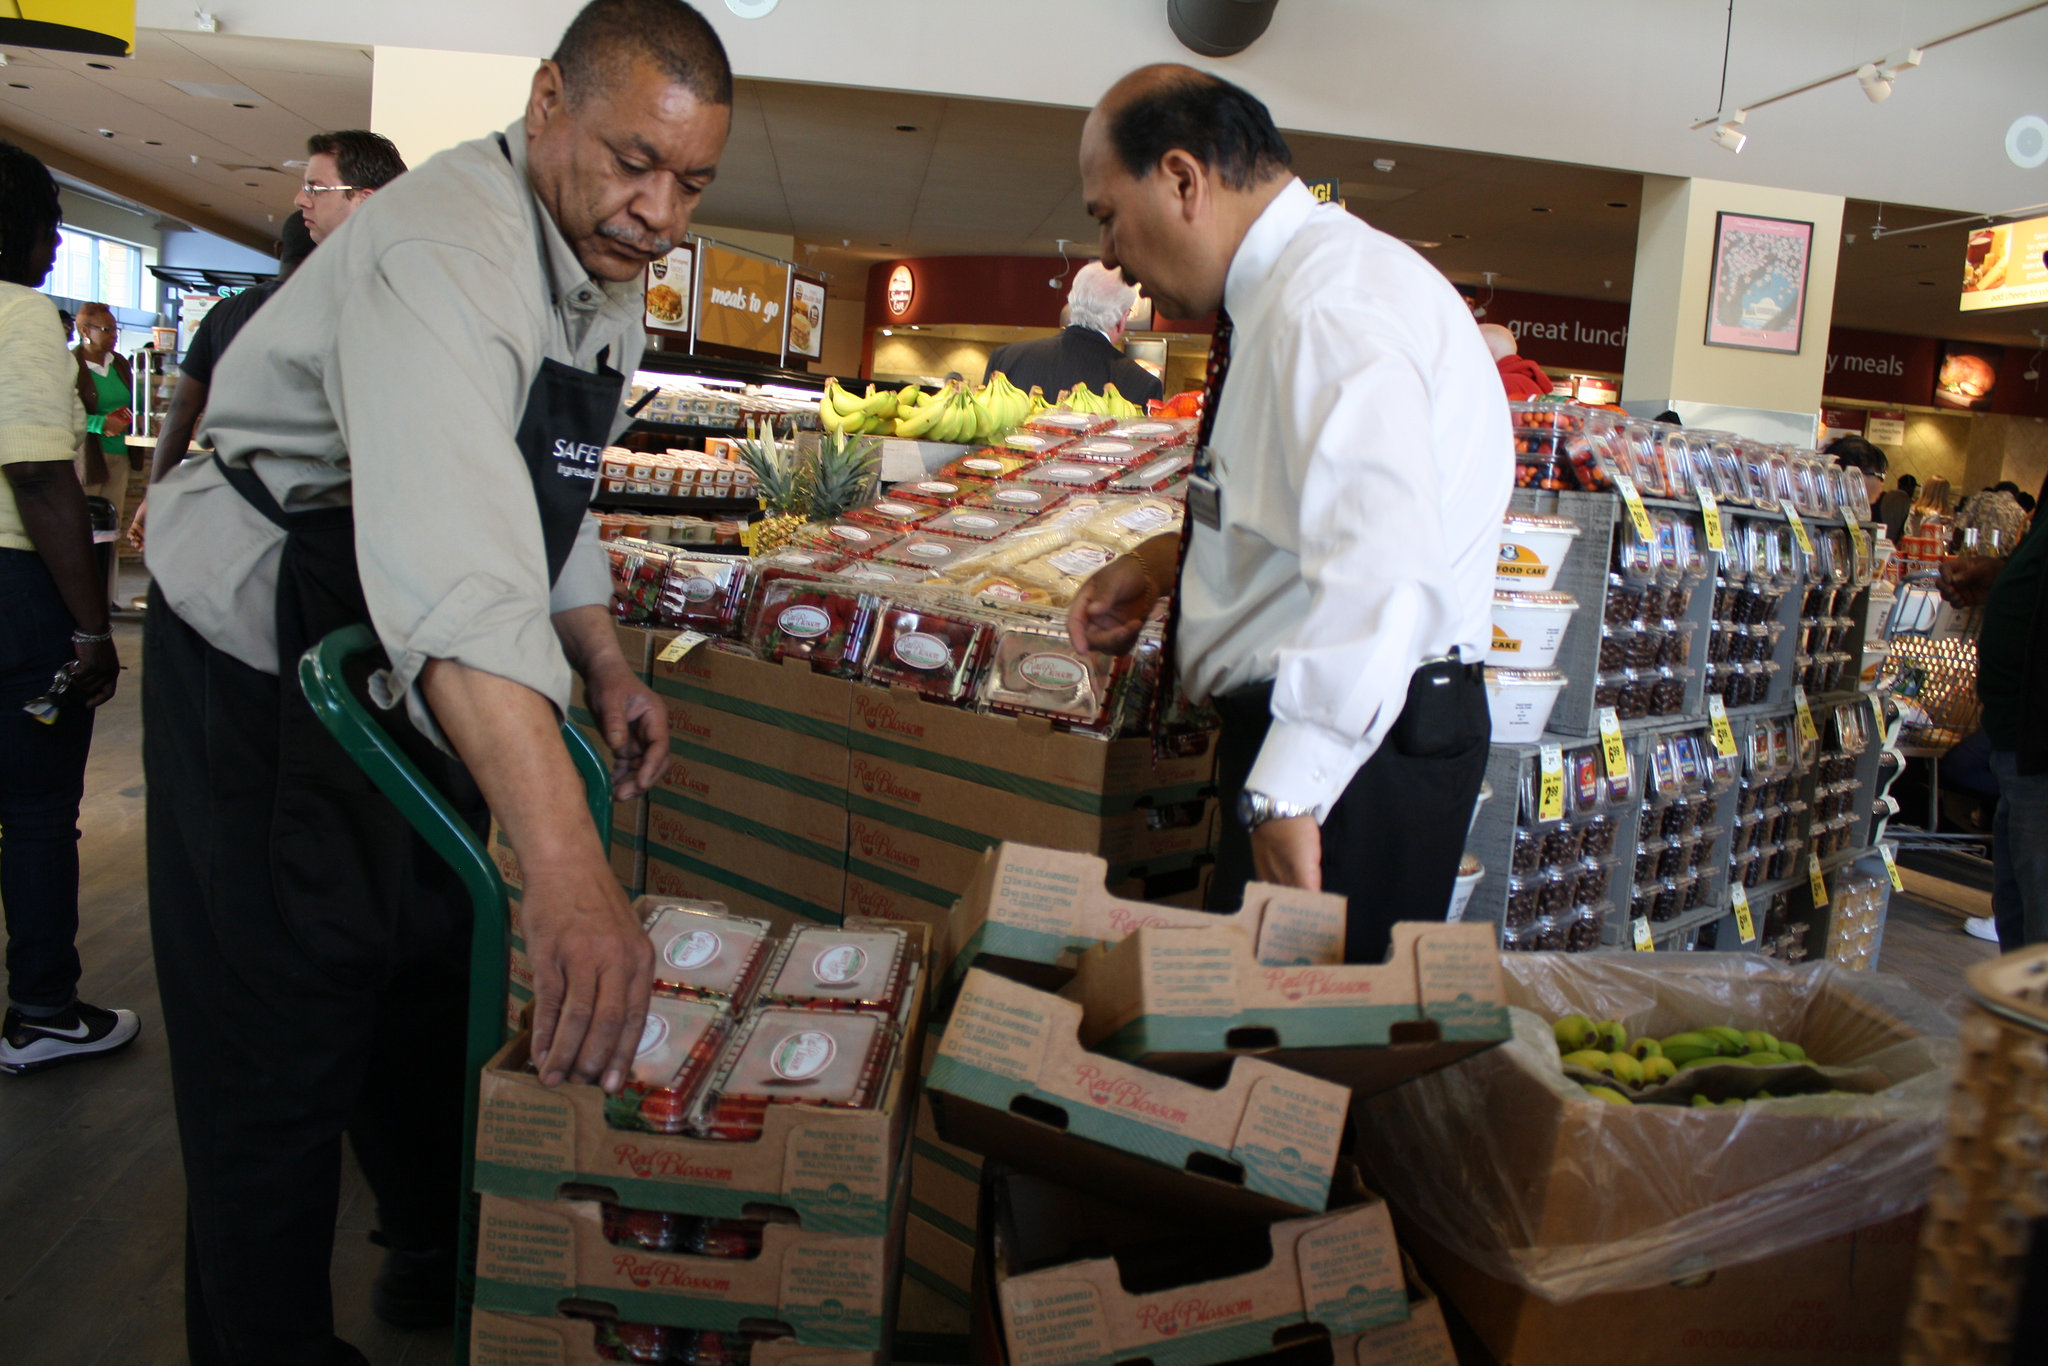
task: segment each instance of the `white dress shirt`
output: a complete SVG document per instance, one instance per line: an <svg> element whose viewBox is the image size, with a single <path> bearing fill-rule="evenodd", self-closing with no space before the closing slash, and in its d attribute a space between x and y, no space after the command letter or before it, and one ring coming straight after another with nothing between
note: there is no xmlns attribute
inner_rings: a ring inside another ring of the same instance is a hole
<svg viewBox="0 0 2048 1366"><path fill-rule="evenodd" d="M1235 334L1211 443L1215 478L1221 489L1220 529L1195 524L1183 580L1178 659L1189 696L1200 700L1271 680L1273 723L1246 786L1324 816L1400 716L1412 674L1423 661L1456 653L1469 664L1485 654L1500 523L1512 487L1513 454L1504 389L1469 309L1449 281L1413 250L1293 181L1261 212L1232 258L1224 293Z"/></svg>

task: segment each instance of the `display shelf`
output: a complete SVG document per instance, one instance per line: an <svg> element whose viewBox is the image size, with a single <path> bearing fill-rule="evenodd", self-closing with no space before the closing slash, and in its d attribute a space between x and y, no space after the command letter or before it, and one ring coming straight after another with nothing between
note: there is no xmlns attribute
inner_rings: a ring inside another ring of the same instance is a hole
<svg viewBox="0 0 2048 1366"><path fill-rule="evenodd" d="M742 516L760 512L760 500L755 497L733 498L708 498L637 494L601 494L593 499L591 507L597 510L619 510L661 513L706 513Z"/></svg>
<svg viewBox="0 0 2048 1366"><path fill-rule="evenodd" d="M1723 896L1665 922L1651 922L1650 928L1653 942L1663 951L1666 941L1730 915ZM1618 948L1629 951L1632 942L1625 936Z"/></svg>

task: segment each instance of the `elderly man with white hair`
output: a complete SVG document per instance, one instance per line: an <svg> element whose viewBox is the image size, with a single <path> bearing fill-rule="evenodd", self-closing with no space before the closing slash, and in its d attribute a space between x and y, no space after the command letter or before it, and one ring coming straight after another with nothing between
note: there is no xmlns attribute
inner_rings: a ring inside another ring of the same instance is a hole
<svg viewBox="0 0 2048 1366"><path fill-rule="evenodd" d="M1069 292L1065 327L1053 336L1009 344L993 352L984 379L1000 371L1021 389L1038 386L1049 399L1083 382L1098 393L1113 382L1123 396L1138 405L1163 396L1162 381L1120 350L1129 314L1139 292L1118 273L1092 261L1078 271Z"/></svg>

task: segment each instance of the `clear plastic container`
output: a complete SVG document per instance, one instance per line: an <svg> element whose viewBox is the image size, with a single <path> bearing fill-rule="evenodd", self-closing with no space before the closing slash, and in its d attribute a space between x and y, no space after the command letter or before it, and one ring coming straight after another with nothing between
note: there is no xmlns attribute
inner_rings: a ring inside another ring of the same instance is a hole
<svg viewBox="0 0 2048 1366"><path fill-rule="evenodd" d="M637 907L645 917L646 931L655 951L654 983L657 991L731 1002L743 1008L766 965L774 947L774 926L767 920L733 915L717 903L668 898L645 898Z"/></svg>
<svg viewBox="0 0 2048 1366"><path fill-rule="evenodd" d="M764 1004L820 1009L869 1010L892 1016L901 1004L912 964L912 951L907 931L898 925L876 925L861 928L797 927L783 940L759 997Z"/></svg>
<svg viewBox="0 0 2048 1366"><path fill-rule="evenodd" d="M654 995L649 1000L636 1053L620 1092L606 1098L604 1109L610 1127L673 1134L688 1131L692 1109L732 1026L732 1014L723 1002Z"/></svg>
<svg viewBox="0 0 2048 1366"><path fill-rule="evenodd" d="M783 1008L757 1008L734 1034L705 1093L699 1126L707 1138L746 1142L758 1136L771 1104L801 1104L843 1109L870 1109L878 1102L894 1043L894 1025L880 1013L847 1010L819 1011Z"/></svg>
<svg viewBox="0 0 2048 1366"><path fill-rule="evenodd" d="M826 585L787 579L770 582L759 596L748 639L758 657L773 662L792 657L807 660L814 671L846 677L857 675L881 600L868 594L838 590Z"/></svg>

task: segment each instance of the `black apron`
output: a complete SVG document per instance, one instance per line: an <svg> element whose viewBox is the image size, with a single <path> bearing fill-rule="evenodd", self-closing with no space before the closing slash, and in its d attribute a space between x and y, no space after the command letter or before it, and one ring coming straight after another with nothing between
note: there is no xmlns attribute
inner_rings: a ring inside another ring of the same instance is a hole
<svg viewBox="0 0 2048 1366"><path fill-rule="evenodd" d="M299 947L342 982L365 984L379 980L395 962L458 933L466 943L469 905L452 873L318 720L296 680L299 657L336 629L370 621L357 564L352 506L286 512L254 472L216 461L226 480L255 508L285 532L274 611L280 670L277 785L270 858L277 902ZM624 376L607 364L608 349L591 373L545 358L530 388L516 435L534 493L551 584L560 576L588 508L623 392ZM396 741L481 835L489 812L466 769L415 730L399 708L385 720ZM362 665L351 686L388 664L380 657Z"/></svg>

